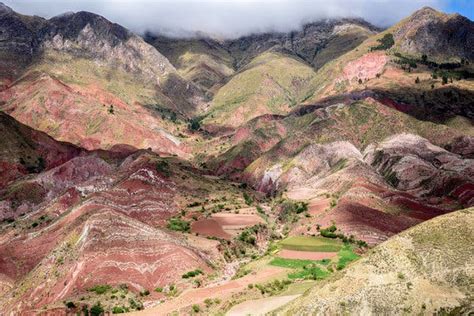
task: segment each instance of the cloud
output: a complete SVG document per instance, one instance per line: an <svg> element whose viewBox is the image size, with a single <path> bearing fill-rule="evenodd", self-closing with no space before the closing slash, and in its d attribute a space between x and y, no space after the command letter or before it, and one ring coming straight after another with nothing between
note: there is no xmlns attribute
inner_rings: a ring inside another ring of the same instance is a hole
<svg viewBox="0 0 474 316"><path fill-rule="evenodd" d="M169 35L182 36L202 32L229 38L257 32L272 31L287 31L297 29L305 22L313 21L324 18L351 17L361 17L378 26L388 26L407 16L416 10L426 5L441 9L445 8L448 0L153 0L17 0L3 0L6 5L21 13L50 17L69 11L90 11L101 15L132 30L137 33L142 33L147 30L164 33Z"/></svg>

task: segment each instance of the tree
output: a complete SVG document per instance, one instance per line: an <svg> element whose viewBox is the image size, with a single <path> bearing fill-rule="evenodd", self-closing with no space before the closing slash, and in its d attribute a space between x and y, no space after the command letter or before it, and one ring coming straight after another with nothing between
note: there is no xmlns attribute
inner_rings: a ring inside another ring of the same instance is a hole
<svg viewBox="0 0 474 316"><path fill-rule="evenodd" d="M103 307L102 307L100 302L98 302L93 306L92 306L90 310L90 314L93 316L98 316L103 314L104 312L104 311Z"/></svg>
<svg viewBox="0 0 474 316"><path fill-rule="evenodd" d="M200 123L198 118L194 118L190 121L189 125L189 129L195 131L200 129Z"/></svg>
<svg viewBox="0 0 474 316"><path fill-rule="evenodd" d="M362 79L359 78L358 83L361 84L363 83Z"/></svg>
<svg viewBox="0 0 474 316"><path fill-rule="evenodd" d="M416 84L419 84L420 82L420 80L418 76L415 81Z"/></svg>
<svg viewBox="0 0 474 316"><path fill-rule="evenodd" d="M423 53L422 58L423 63L426 63L428 59L427 55L425 53L424 55Z"/></svg>
<svg viewBox="0 0 474 316"><path fill-rule="evenodd" d="M448 77L447 76L443 76L442 79L442 84L444 85L448 83Z"/></svg>
<svg viewBox="0 0 474 316"><path fill-rule="evenodd" d="M109 114L114 114L114 106L112 105L111 104L108 110Z"/></svg>

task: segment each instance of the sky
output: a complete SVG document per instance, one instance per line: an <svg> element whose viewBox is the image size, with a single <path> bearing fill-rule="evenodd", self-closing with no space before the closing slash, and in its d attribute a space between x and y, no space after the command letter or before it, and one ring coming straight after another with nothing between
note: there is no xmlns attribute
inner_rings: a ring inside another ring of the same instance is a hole
<svg viewBox="0 0 474 316"><path fill-rule="evenodd" d="M191 36L197 32L205 33L226 38L232 38L248 34L269 31L286 31L298 29L303 23L325 18L352 17L361 17L378 26L387 27L409 15L416 10L424 6L428 6L451 13L458 12L474 20L474 0L0 0L17 12L30 15L37 15L48 18L67 12L88 11L99 14L114 22L124 26L139 34L149 31L174 36Z"/></svg>

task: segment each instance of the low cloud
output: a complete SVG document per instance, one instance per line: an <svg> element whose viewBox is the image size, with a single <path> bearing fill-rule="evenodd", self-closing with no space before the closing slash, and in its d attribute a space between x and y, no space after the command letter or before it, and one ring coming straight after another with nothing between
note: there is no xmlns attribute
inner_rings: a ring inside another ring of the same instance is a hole
<svg viewBox="0 0 474 316"><path fill-rule="evenodd" d="M448 0L267 0L126 0L4 0L4 3L20 13L38 15L48 18L68 11L90 11L104 16L110 20L126 27L137 33L142 33L148 30L174 36L189 36L198 32L208 33L226 38L232 38L252 33L268 31L287 31L297 29L306 22L327 18L350 17L361 17L378 26L388 26L407 16L418 9L426 5L443 10Z"/></svg>

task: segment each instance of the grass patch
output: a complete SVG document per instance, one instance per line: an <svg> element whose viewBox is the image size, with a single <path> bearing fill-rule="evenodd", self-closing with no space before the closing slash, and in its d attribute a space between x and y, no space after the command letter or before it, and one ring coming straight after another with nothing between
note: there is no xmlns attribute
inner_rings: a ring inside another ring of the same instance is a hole
<svg viewBox="0 0 474 316"><path fill-rule="evenodd" d="M353 249L351 245L346 244L338 253L339 260L336 267L338 271L346 267L347 264L351 262L360 258L360 256L353 252Z"/></svg>
<svg viewBox="0 0 474 316"><path fill-rule="evenodd" d="M283 249L303 251L328 252L336 252L342 249L342 243L336 240L318 237L294 236L284 239L280 243Z"/></svg>
<svg viewBox="0 0 474 316"><path fill-rule="evenodd" d="M167 225L168 229L175 230L173 231L189 232L190 230L190 223L179 218L170 218Z"/></svg>
<svg viewBox="0 0 474 316"><path fill-rule="evenodd" d="M302 270L292 273L288 274L288 278L291 279L304 279L321 280L325 278L330 275L330 271L324 270L322 268L315 265L307 265L309 266L305 266Z"/></svg>

